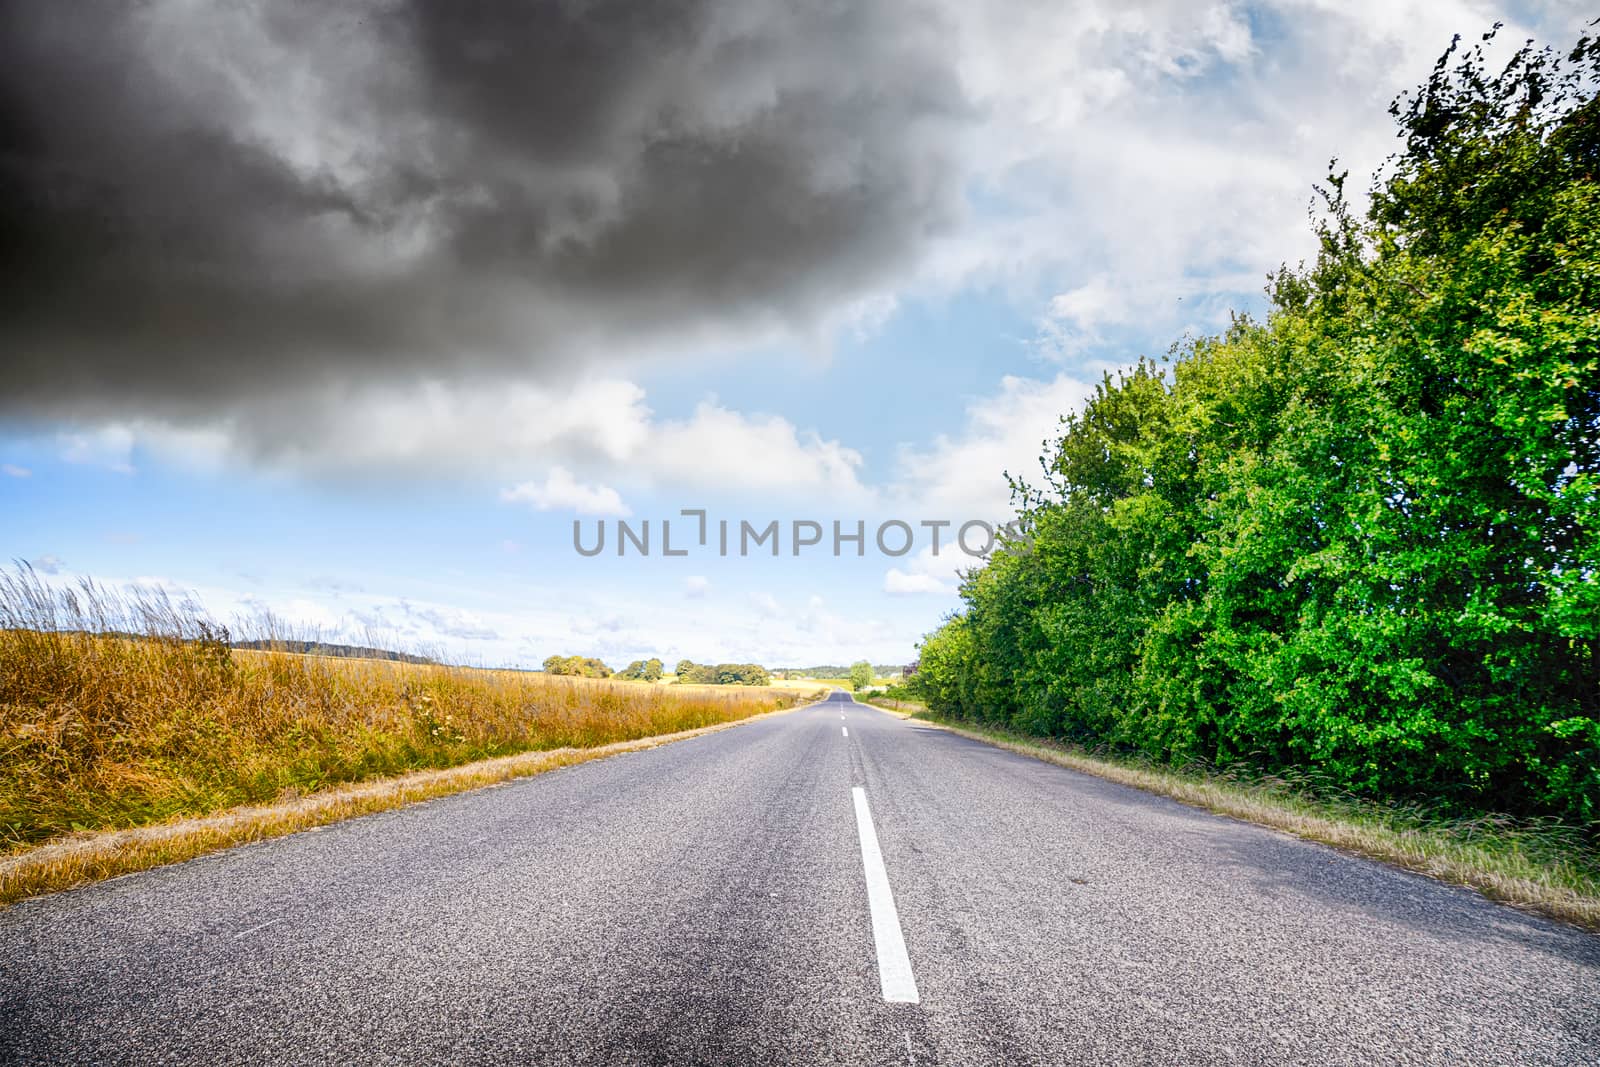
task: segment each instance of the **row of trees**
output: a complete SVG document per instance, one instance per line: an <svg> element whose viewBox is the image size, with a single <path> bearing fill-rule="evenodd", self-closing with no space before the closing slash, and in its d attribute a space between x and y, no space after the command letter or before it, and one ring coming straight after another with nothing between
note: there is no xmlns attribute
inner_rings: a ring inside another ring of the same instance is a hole
<svg viewBox="0 0 1600 1067"><path fill-rule="evenodd" d="M659 658L634 661L621 670L613 671L600 659L590 657L553 655L547 658L542 666L547 674L600 678L614 678L628 680L657 681L663 677L663 664Z"/></svg>
<svg viewBox="0 0 1600 1067"><path fill-rule="evenodd" d="M664 677L664 664L659 658L632 661L626 668L613 672L602 660L592 657L552 655L544 661L543 668L547 674L597 678L610 678L656 682ZM678 681L683 683L725 685L769 685L771 680L767 670L758 664L727 664L703 665L684 658L677 665L675 673Z"/></svg>
<svg viewBox="0 0 1600 1067"><path fill-rule="evenodd" d="M854 665L821 665L805 667L785 667L775 669L774 674L780 677L826 679L847 679ZM869 664L876 677L899 676L907 669L901 664Z"/></svg>
<svg viewBox="0 0 1600 1067"><path fill-rule="evenodd" d="M551 655L544 661L543 668L546 674L575 676L595 678L607 678L612 676L613 672L603 661L593 657Z"/></svg>
<svg viewBox="0 0 1600 1067"><path fill-rule="evenodd" d="M680 683L727 685L736 684L762 686L769 685L771 680L767 669L757 664L719 664L715 665L697 664L685 658L677 664L675 673Z"/></svg>
<svg viewBox="0 0 1600 1067"><path fill-rule="evenodd" d="M1600 818L1600 157L1600 45L1586 37L1567 57L1527 47L1497 72L1478 48L1448 51L1424 86L1393 105L1403 143L1360 217L1346 205L1343 175L1329 176L1316 263L1276 274L1264 323L1240 317L1224 335L1183 342L1163 365L1145 361L1102 384L1045 455L1046 484L1014 484L1032 548L1000 553L963 580L964 610L924 640L912 685L937 712L1169 759L1313 771L1338 788L1393 798L1425 798L1461 808L1556 814L1593 827Z"/></svg>
<svg viewBox="0 0 1600 1067"><path fill-rule="evenodd" d="M660 680L664 675L663 662L658 658L653 658L646 660L639 660L633 661L626 667L616 673L614 677L622 679L653 682Z"/></svg>

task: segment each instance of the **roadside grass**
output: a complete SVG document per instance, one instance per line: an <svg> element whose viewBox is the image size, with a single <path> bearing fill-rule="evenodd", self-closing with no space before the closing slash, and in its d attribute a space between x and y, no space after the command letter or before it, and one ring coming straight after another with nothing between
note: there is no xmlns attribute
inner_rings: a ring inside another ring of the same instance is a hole
<svg viewBox="0 0 1600 1067"><path fill-rule="evenodd" d="M928 709L921 702L892 696L882 693L871 693L864 696L857 696L858 700L886 710L891 710L908 717L914 716L929 717Z"/></svg>
<svg viewBox="0 0 1600 1067"><path fill-rule="evenodd" d="M488 787L591 760L649 748L732 727L784 709L694 729L583 749L571 748L526 752L439 770L429 770L329 789L267 805L236 807L215 815L177 819L135 828L74 833L10 855L0 855L0 908L27 898L192 859L202 855L474 789Z"/></svg>
<svg viewBox="0 0 1600 1067"><path fill-rule="evenodd" d="M1164 767L987 726L979 726L934 715L916 701L868 698L873 705L1003 749L1167 797L1189 805L1272 828L1477 891L1490 899L1600 932L1600 854L1579 829L1552 821L1522 820L1494 814L1465 818L1449 817L1419 805L1388 805L1323 790L1310 778L1250 775L1247 771Z"/></svg>
<svg viewBox="0 0 1600 1067"><path fill-rule="evenodd" d="M247 806L282 805L288 814L224 821L203 832L187 829L158 846L145 839L133 856L72 866L83 878L130 870L299 827L313 810L318 821L482 784L477 772L396 782L352 795L346 787L416 772L467 771L485 761L523 760L483 774L513 776L611 751L619 744L728 724L804 703L807 693L746 687L648 686L531 673L237 649L198 606L149 591L119 593L86 581L69 588L51 586L25 567L0 574L0 866L0 900L16 898L13 861L54 842L208 816ZM65 873L28 884L62 888L74 878Z"/></svg>

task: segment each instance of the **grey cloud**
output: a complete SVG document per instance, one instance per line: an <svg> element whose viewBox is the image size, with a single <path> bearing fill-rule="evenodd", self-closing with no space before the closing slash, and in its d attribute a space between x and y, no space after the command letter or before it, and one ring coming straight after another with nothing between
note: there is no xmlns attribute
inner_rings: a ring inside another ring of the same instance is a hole
<svg viewBox="0 0 1600 1067"><path fill-rule="evenodd" d="M495 629L473 623L468 617L459 613L414 605L408 601L400 600L400 606L405 616L421 623L428 629L438 634L464 640L493 640L502 637Z"/></svg>
<svg viewBox="0 0 1600 1067"><path fill-rule="evenodd" d="M379 381L556 378L593 352L691 336L807 323L886 280L956 218L960 200L952 134L969 118L934 15L911 4L803 5L716 0L520 4L511 0L368 0L337 5L11 0L0 7L0 268L11 281L0 337L6 384L0 414L49 419L147 415L186 423L252 410L271 417L240 420L260 435L294 422L292 397Z"/></svg>
<svg viewBox="0 0 1600 1067"><path fill-rule="evenodd" d="M335 599L339 599L344 593L362 593L367 592L362 585L329 575L312 575L305 580L305 585L312 589L328 593Z"/></svg>
<svg viewBox="0 0 1600 1067"><path fill-rule="evenodd" d="M353 608L347 612L347 617L372 635L393 635L400 641L414 643L419 640L434 640L444 637L467 641L498 640L504 636L497 631L477 622L469 615L457 611L419 605L402 598L390 605L376 604L365 609Z"/></svg>

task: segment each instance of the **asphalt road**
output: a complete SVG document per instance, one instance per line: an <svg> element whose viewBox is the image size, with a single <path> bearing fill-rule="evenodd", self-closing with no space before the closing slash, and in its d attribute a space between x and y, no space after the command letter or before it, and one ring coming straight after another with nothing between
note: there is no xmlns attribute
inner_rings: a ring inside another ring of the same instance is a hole
<svg viewBox="0 0 1600 1067"><path fill-rule="evenodd" d="M1404 873L837 700L746 726L329 827L18 905L0 914L0 1063L383 1063L1342 1064L1600 1064L1600 939Z"/></svg>

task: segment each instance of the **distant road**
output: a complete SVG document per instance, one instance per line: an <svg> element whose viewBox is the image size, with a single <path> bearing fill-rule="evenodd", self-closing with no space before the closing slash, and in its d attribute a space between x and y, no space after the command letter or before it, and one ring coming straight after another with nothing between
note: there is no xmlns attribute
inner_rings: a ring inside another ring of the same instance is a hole
<svg viewBox="0 0 1600 1067"><path fill-rule="evenodd" d="M828 703L679 743L581 765L33 901L0 912L0 1063L1012 1064L1600 1064L1600 939L1487 902L1476 895L857 706L841 693Z"/></svg>

